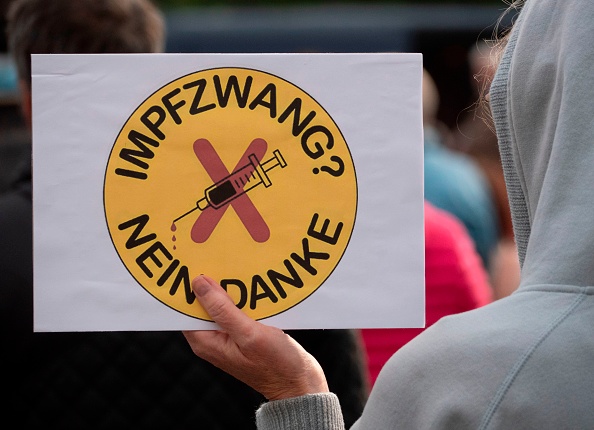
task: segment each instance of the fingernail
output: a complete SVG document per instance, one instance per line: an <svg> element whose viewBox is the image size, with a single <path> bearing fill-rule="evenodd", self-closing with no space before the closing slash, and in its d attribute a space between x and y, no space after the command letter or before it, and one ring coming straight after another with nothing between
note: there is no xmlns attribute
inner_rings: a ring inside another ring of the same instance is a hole
<svg viewBox="0 0 594 430"><path fill-rule="evenodd" d="M201 297L205 295L208 291L209 287L208 283L202 275L196 278L195 278L192 284L193 291L196 296Z"/></svg>

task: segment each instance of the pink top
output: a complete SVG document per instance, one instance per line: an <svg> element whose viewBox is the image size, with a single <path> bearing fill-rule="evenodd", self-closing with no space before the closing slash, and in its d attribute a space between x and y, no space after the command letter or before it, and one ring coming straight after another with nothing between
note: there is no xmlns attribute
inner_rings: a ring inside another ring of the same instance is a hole
<svg viewBox="0 0 594 430"><path fill-rule="evenodd" d="M425 266L426 288L426 328L444 316L474 309L492 301L492 292L486 271L474 247L472 240L462 223L452 215L425 201ZM370 386L374 384L378 374L384 364L396 351L423 331L425 329L365 329L361 330L367 355Z"/></svg>

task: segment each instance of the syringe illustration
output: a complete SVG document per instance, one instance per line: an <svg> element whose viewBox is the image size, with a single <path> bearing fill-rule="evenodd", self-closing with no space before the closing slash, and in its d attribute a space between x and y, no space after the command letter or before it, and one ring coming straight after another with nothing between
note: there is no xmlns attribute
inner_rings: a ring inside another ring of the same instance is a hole
<svg viewBox="0 0 594 430"><path fill-rule="evenodd" d="M260 163L254 153L248 156L249 163L244 166L239 168L224 178L205 189L204 193L204 197L197 201L194 208L177 218L173 221L174 223L196 210L202 211L209 207L218 209L262 183L267 188L273 184L266 173L277 166L284 168L287 164L279 150L274 150L272 158Z"/></svg>

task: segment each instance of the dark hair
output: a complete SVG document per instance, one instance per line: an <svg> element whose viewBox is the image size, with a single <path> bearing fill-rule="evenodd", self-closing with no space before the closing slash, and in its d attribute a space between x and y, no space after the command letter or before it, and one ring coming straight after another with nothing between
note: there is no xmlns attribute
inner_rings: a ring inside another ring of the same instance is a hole
<svg viewBox="0 0 594 430"><path fill-rule="evenodd" d="M30 83L31 73L30 55L40 53L145 53L158 52L163 50L165 26L162 14L150 0L15 0L8 10L7 17L7 31L8 47L15 61L19 78Z"/></svg>

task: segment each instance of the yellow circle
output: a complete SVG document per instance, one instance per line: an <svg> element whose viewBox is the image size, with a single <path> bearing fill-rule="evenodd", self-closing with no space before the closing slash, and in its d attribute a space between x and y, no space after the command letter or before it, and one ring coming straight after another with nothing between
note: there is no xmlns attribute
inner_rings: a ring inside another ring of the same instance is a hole
<svg viewBox="0 0 594 430"><path fill-rule="evenodd" d="M357 187L354 165L345 139L328 113L307 93L284 79L258 70L239 68L217 68L197 72L180 78L158 89L135 110L123 127L114 143L106 169L104 188L104 206L108 229L120 259L139 284L161 302L186 315L206 320L210 318L194 298L190 284L195 275L206 274L221 283L239 307L256 320L276 315L303 301L321 286L338 264L348 244L354 226L357 203Z"/></svg>

